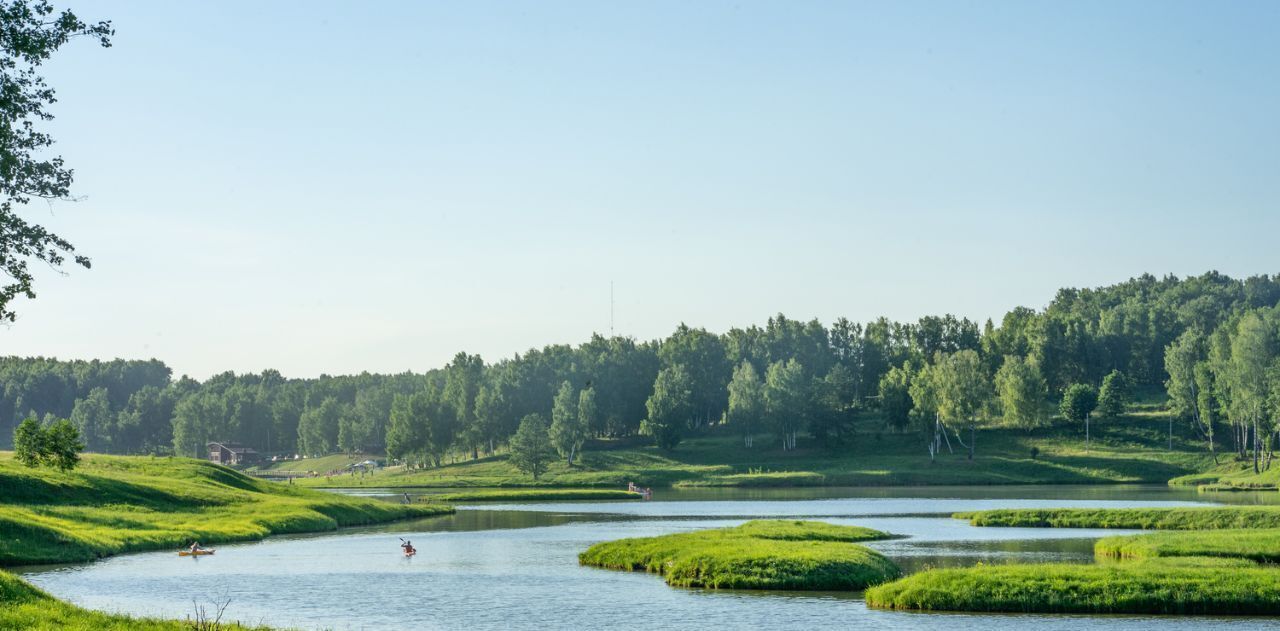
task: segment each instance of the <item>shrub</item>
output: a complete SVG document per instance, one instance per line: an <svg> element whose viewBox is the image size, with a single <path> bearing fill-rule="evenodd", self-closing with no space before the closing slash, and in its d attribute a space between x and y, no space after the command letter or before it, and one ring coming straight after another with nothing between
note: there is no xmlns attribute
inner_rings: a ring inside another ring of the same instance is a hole
<svg viewBox="0 0 1280 631"><path fill-rule="evenodd" d="M14 450L16 460L29 467L51 466L65 472L74 469L80 461L80 453L85 447L78 429L66 419L58 420L48 427L44 427L33 417L28 417L14 431Z"/></svg>
<svg viewBox="0 0 1280 631"><path fill-rule="evenodd" d="M34 417L28 417L19 424L14 433L14 455L17 460L26 466L34 468L40 465L48 449L46 445L47 435L45 431Z"/></svg>

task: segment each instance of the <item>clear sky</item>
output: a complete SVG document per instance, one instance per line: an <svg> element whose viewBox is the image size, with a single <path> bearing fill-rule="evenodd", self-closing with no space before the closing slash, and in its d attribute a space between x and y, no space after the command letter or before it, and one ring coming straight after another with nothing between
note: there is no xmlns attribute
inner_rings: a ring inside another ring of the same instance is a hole
<svg viewBox="0 0 1280 631"><path fill-rule="evenodd" d="M115 21L115 47L103 50L83 40L66 47L45 69L59 96L53 130L61 153L76 170L78 202L31 209L94 259L94 269L38 276L38 300L18 303L20 321L0 332L0 353L71 358L156 357L193 376L276 367L289 376L429 369L465 349L491 360L546 343L577 343L610 328L610 280L616 287L616 332L646 339L667 335L681 321L715 331L762 322L777 311L796 318L907 319L948 312L985 320L1018 305L1043 307L1059 287L1109 284L1143 273L1188 275L1214 269L1237 276L1280 272L1280 2L511 2L93 2L70 3L83 17Z"/></svg>

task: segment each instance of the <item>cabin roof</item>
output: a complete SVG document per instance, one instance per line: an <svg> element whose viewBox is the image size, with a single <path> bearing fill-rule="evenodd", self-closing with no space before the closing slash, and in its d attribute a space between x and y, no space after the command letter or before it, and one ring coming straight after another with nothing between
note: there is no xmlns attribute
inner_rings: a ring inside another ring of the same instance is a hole
<svg viewBox="0 0 1280 631"><path fill-rule="evenodd" d="M258 453L252 448L246 447L238 443L228 442L219 442L216 441L207 443L207 447L212 448L215 446L237 454L243 454Z"/></svg>

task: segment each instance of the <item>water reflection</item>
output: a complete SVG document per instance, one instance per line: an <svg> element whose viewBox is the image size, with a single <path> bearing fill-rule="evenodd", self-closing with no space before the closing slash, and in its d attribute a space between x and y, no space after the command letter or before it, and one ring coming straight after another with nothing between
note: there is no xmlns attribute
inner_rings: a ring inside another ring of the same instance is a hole
<svg viewBox="0 0 1280 631"><path fill-rule="evenodd" d="M1017 499L1100 501L1150 501L1250 505L1280 505L1280 491L1199 492L1193 487L1158 485L992 485L985 486L817 487L765 488L703 487L656 489L654 499L660 501L742 501L763 500L796 501L820 499L870 498ZM428 498L433 495L474 490L462 488L402 489L374 488L334 489L333 492L398 500L407 492L414 498Z"/></svg>

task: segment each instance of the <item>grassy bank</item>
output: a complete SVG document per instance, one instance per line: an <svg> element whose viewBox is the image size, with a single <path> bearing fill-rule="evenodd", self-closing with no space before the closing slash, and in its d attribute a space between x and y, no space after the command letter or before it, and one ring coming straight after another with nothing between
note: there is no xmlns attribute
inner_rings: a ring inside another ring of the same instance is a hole
<svg viewBox="0 0 1280 631"><path fill-rule="evenodd" d="M191 621L163 620L102 613L83 609L56 599L17 577L0 571L0 629L13 629L53 631L190 631L195 628ZM266 627L245 627L224 622L220 628L229 631L235 631L253 628L265 631Z"/></svg>
<svg viewBox="0 0 1280 631"><path fill-rule="evenodd" d="M422 499L434 502L486 502L531 501L604 500L632 500L643 499L641 494L622 490L600 489L535 489L479 489L472 491L426 495Z"/></svg>
<svg viewBox="0 0 1280 631"><path fill-rule="evenodd" d="M868 606L895 609L943 611L1113 614L1125 613L1225 615L1280 615L1280 571L1260 568L1247 561L1231 559L1188 559L1170 562L1164 560L1095 565L1046 564L981 566L970 568L925 571L866 591Z"/></svg>
<svg viewBox="0 0 1280 631"><path fill-rule="evenodd" d="M1150 530L1207 530L1261 528L1280 528L1280 507L1189 507L1182 508L1086 509L1009 509L956 513L954 517L968 520L976 526L1139 529Z"/></svg>
<svg viewBox="0 0 1280 631"><path fill-rule="evenodd" d="M1092 448L1085 452L1082 428L1061 424L1033 431L997 428L978 431L976 460L970 462L957 444L955 454L944 453L931 464L921 435L886 433L878 420L863 421L851 445L835 450L808 448L803 437L798 450L782 452L763 434L752 449L743 448L741 438L723 430L686 440L671 452L632 443L612 449L605 441L584 452L574 468L558 461L536 482L510 465L505 455L455 462L436 468L409 471L398 467L383 469L372 475L303 478L297 484L325 487L525 487L624 488L629 481L646 486L838 486L1163 483L1168 479L1206 470L1213 464L1198 441L1176 438L1172 452L1167 447L1167 427L1161 414L1150 410L1115 422L1095 424ZM294 461L285 466L309 466L316 461Z"/></svg>
<svg viewBox="0 0 1280 631"><path fill-rule="evenodd" d="M897 566L880 554L853 542L888 538L886 533L864 528L831 525L819 522L759 520L738 527L675 534L656 537L623 539L594 545L578 556L581 564L610 569L641 570L661 574L669 585L687 587L755 589L856 590L894 578L900 573Z"/></svg>
<svg viewBox="0 0 1280 631"><path fill-rule="evenodd" d="M1180 486L1197 486L1203 490L1224 491L1240 490L1244 491L1271 490L1280 489L1280 467L1273 467L1255 474L1251 462L1230 461L1204 472L1177 477L1170 480L1168 484Z"/></svg>
<svg viewBox="0 0 1280 631"><path fill-rule="evenodd" d="M70 473L22 467L7 452L0 455L0 565L14 565L82 561L125 552L177 548L195 539L208 543L261 539L272 534L311 532L452 512L445 506L421 505L405 506L363 498L347 497L259 480L207 462L190 459L86 455L81 467Z"/></svg>
<svg viewBox="0 0 1280 631"><path fill-rule="evenodd" d="M1137 559L1179 557L1213 557L1243 559L1268 564L1280 562L1280 529L1261 529L1255 530L1183 531L1162 532L1133 536L1108 537L1095 542L1095 553L1102 558Z"/></svg>

